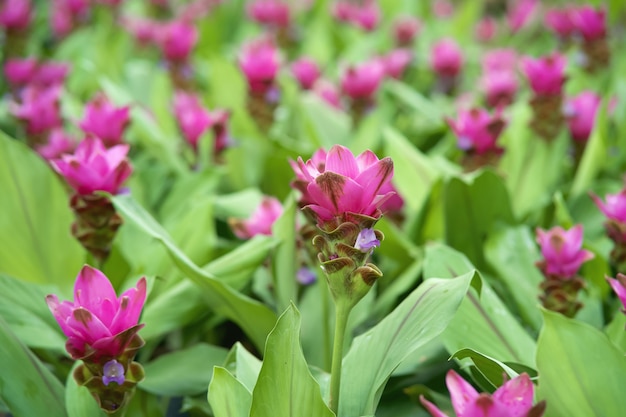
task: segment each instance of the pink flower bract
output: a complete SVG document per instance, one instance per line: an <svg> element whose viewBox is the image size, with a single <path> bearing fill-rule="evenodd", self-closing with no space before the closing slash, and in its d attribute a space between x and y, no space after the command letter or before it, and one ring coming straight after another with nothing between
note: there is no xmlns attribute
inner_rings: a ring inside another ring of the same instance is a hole
<svg viewBox="0 0 626 417"><path fill-rule="evenodd" d="M546 275L558 277L564 279L569 279L575 276L582 264L594 257L593 253L586 250L582 249L583 237L583 229L582 225L577 225L566 231L558 226L548 230L537 229L537 241L540 245L542 254L544 259L537 264Z"/></svg>

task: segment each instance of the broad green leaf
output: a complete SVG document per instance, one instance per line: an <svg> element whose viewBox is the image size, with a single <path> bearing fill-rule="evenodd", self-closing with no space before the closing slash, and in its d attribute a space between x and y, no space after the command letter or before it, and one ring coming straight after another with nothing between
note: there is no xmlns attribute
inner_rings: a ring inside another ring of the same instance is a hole
<svg viewBox="0 0 626 417"><path fill-rule="evenodd" d="M161 356L154 360L144 365L145 378L140 384L141 388L154 394L169 397L200 394L206 390L210 382L213 371L213 367L222 364L228 353L225 349L203 343L198 343L189 348L175 351Z"/></svg>
<svg viewBox="0 0 626 417"><path fill-rule="evenodd" d="M0 375L0 400L6 404L14 417L31 417L35 416L58 417L66 417L64 394L64 387L52 373L33 353L20 342L4 320L0 317Z"/></svg>
<svg viewBox="0 0 626 417"><path fill-rule="evenodd" d="M281 240L275 251L272 264L272 272L274 291L278 311L284 311L292 302L296 302L297 292L296 294L297 287L296 272L299 267L296 251L296 203L294 198L290 196L285 204L283 213L272 226L272 235Z"/></svg>
<svg viewBox="0 0 626 417"><path fill-rule="evenodd" d="M506 374L510 379L515 378L518 374L516 371L504 363L483 354L472 349L461 349L452 355L452 357L460 360L470 358L480 373L484 376L494 389L500 386L504 383L503 375Z"/></svg>
<svg viewBox="0 0 626 417"><path fill-rule="evenodd" d="M345 112L338 111L317 97L310 95L303 95L300 104L301 108L302 126L303 136L308 137L315 148L323 148L328 149L335 144L340 144L347 145L350 135L350 118Z"/></svg>
<svg viewBox="0 0 626 417"><path fill-rule="evenodd" d="M395 369L409 356L418 354L419 349L442 332L454 315L465 294L474 275L473 271L451 280L430 279L423 283L400 303L396 309L370 330L354 339L352 346L344 358L341 390L339 402L339 417L359 416L374 413L387 381Z"/></svg>
<svg viewBox="0 0 626 417"><path fill-rule="evenodd" d="M215 417L248 417L249 415L252 403L252 395L245 386L232 375L229 371L224 368L216 366L213 370L213 377L208 392L208 400Z"/></svg>
<svg viewBox="0 0 626 417"><path fill-rule="evenodd" d="M111 197L120 215L127 221L133 222L146 233L162 243L178 268L200 288L202 295L212 310L232 320L240 326L258 347L263 346L265 339L275 320L275 314L262 304L238 292L194 264L188 258L173 242L165 230L139 205L131 197L132 196L116 196Z"/></svg>
<svg viewBox="0 0 626 417"><path fill-rule="evenodd" d="M320 387L309 371L300 346L300 314L292 304L281 316L268 337L265 351L263 364L253 393L250 417L299 417L303 416L330 417L335 415L323 401Z"/></svg>
<svg viewBox="0 0 626 417"><path fill-rule="evenodd" d="M65 404L67 411L68 417L83 417L87 416L94 417L104 417L108 414L101 410L96 401L87 388L82 386L79 386L74 379L73 374L74 370L82 363L77 360L68 375L65 392Z"/></svg>
<svg viewBox="0 0 626 417"><path fill-rule="evenodd" d="M253 390L259 375L261 369L262 363L259 359L248 351L241 343L237 342L229 352L223 366L235 375L237 380L241 382L247 389L251 393Z"/></svg>
<svg viewBox="0 0 626 417"><path fill-rule="evenodd" d="M626 398L622 389L626 386L626 359L621 351L600 331L589 325L549 311L543 311L544 326L539 336L537 354L537 367L540 377L538 397L547 401L546 417L559 417L620 416L626 408Z"/></svg>
<svg viewBox="0 0 626 417"><path fill-rule="evenodd" d="M613 319L605 328L605 332L611 341L626 354L626 315L621 311L617 311Z"/></svg>
<svg viewBox="0 0 626 417"><path fill-rule="evenodd" d="M46 286L20 281L0 273L0 315L7 323L20 340L29 347L49 349L53 349L60 352L64 351L65 345L65 338L62 334L58 324L46 304L45 297L56 291L50 286Z"/></svg>
<svg viewBox="0 0 626 417"><path fill-rule="evenodd" d="M0 132L0 194L2 198L2 215L0 221L0 272L28 282L57 284L63 292L69 292L75 277L84 262L85 254L79 243L71 236L70 227L73 220L73 215L69 207L69 196L52 170L41 158L24 145Z"/></svg>

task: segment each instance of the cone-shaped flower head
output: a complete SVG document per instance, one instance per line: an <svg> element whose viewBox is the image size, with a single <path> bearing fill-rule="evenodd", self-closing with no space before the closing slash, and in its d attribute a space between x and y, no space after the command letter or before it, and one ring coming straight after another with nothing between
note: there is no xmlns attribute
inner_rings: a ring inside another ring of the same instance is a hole
<svg viewBox="0 0 626 417"><path fill-rule="evenodd" d="M626 313L626 275L618 273L616 278L611 278L607 277L607 280L614 291L617 295L621 302L623 306L622 311Z"/></svg>
<svg viewBox="0 0 626 417"><path fill-rule="evenodd" d="M484 393L479 393L455 371L449 370L446 376L446 384L450 393L452 404L457 417L524 417L529 416L538 417L542 416L545 409L545 402L541 402L533 406L534 387L528 375L524 373L506 382L492 394ZM433 417L446 417L446 415L421 395L420 400L424 406Z"/></svg>
<svg viewBox="0 0 626 417"><path fill-rule="evenodd" d="M46 87L61 85L63 84L70 70L70 64L66 62L56 61L48 61L44 62L41 62L33 78L32 83L39 86Z"/></svg>
<svg viewBox="0 0 626 417"><path fill-rule="evenodd" d="M566 102L566 112L568 117L568 123L571 136L575 141L582 142L587 141L593 129L597 112L601 103L601 97L592 91L584 91Z"/></svg>
<svg viewBox="0 0 626 417"><path fill-rule="evenodd" d="M626 187L618 193L614 194L607 194L605 197L605 201L602 201L597 195L592 195L593 200L608 220L623 224L626 226Z"/></svg>
<svg viewBox="0 0 626 417"><path fill-rule="evenodd" d="M491 107L506 106L512 103L517 92L518 86L517 78L515 72L503 70L501 71L492 71L483 75L481 82L481 86L485 93L487 104Z"/></svg>
<svg viewBox="0 0 626 417"><path fill-rule="evenodd" d="M76 142L61 129L54 129L49 135L45 144L37 146L36 150L38 154L48 161L59 158L64 154L73 153L76 147Z"/></svg>
<svg viewBox="0 0 626 417"><path fill-rule="evenodd" d="M591 41L604 38L606 35L606 12L603 8L596 10L592 6L586 5L576 9L573 13L572 19L575 29L583 36L586 41Z"/></svg>
<svg viewBox="0 0 626 417"><path fill-rule="evenodd" d="M335 144L327 154L323 165L310 160L305 163L299 156L295 169L297 177L306 185L306 193L303 197L304 201L311 202L303 208L316 220L319 227L334 220L349 221L351 214L362 215L378 218L380 214L379 207L392 196L393 192L381 194L381 188L390 181L393 175L393 161L389 158L379 159L374 153L368 150L355 157L348 148Z"/></svg>
<svg viewBox="0 0 626 417"><path fill-rule="evenodd" d="M385 75L385 66L378 60L371 60L360 64L347 67L343 73L341 80L341 89L343 93L354 100L367 100L372 98L378 89Z"/></svg>
<svg viewBox="0 0 626 417"><path fill-rule="evenodd" d="M199 36L197 28L190 21L180 19L167 23L162 29L162 33L158 38L158 42L165 58L170 61L181 62L186 62L192 50L196 44Z"/></svg>
<svg viewBox="0 0 626 417"><path fill-rule="evenodd" d="M101 139L103 143L106 147L111 147L120 144L124 142L122 136L129 123L129 115L130 107L126 106L122 107L115 107L111 101L103 94L99 94L90 102L86 106L83 118L78 125L85 133L93 135Z"/></svg>
<svg viewBox="0 0 626 417"><path fill-rule="evenodd" d="M86 265L82 269L77 277L74 289L74 301L60 301L56 295L47 295L46 300L47 304L62 330L68 338L66 345L68 352L75 359L80 359L93 354L97 357L106 357L113 358L121 356L134 335L144 325L138 325L138 320L141 313L146 296L146 281L144 277L138 281L137 286L128 290L118 298L109 280L101 271Z"/></svg>
<svg viewBox="0 0 626 417"><path fill-rule="evenodd" d="M0 3L0 26L4 27L7 30L16 30L14 31L22 30L28 27L31 19L31 12L32 6L30 0L6 0L2 3Z"/></svg>
<svg viewBox="0 0 626 417"><path fill-rule="evenodd" d="M249 239L257 235L271 235L274 222L282 215L283 208L280 202L276 198L264 196L260 204L255 210L249 219L244 220L240 219L229 219L229 223L235 235L241 239Z"/></svg>
<svg viewBox="0 0 626 417"><path fill-rule="evenodd" d="M451 39L442 39L433 45L430 56L430 62L432 70L438 74L452 77L458 75L464 62L462 51L456 42Z"/></svg>
<svg viewBox="0 0 626 417"><path fill-rule="evenodd" d="M373 31L379 24L381 17L381 12L376 1L374 0L365 0L361 5L355 5L352 11L351 20L355 25L366 31Z"/></svg>
<svg viewBox="0 0 626 417"><path fill-rule="evenodd" d="M278 50L274 45L272 41L268 39L259 39L245 45L244 46L239 57L239 65L247 80L251 92L264 94L271 88L280 66L280 58Z"/></svg>
<svg viewBox="0 0 626 417"><path fill-rule="evenodd" d="M410 46L422 28L422 22L413 16L405 15L406 16L401 16L394 21L393 26L393 34L396 45L401 46Z"/></svg>
<svg viewBox="0 0 626 417"><path fill-rule="evenodd" d="M320 70L316 62L309 58L304 57L294 61L291 65L291 71L294 76L302 89L307 90L311 89L320 76Z"/></svg>
<svg viewBox="0 0 626 417"><path fill-rule="evenodd" d="M493 39L497 32L497 21L493 17L487 16L479 21L476 25L474 32L476 39L481 42L487 42Z"/></svg>
<svg viewBox="0 0 626 417"><path fill-rule="evenodd" d="M185 139L191 146L195 150L197 150L199 139L207 130L211 124L211 119L208 110L203 107L199 100L194 94L183 91L176 91L173 106L174 114Z"/></svg>
<svg viewBox="0 0 626 417"><path fill-rule="evenodd" d="M574 33L575 29L573 18L575 11L574 7L567 7L563 8L554 8L550 9L545 13L544 20L545 25L553 32L562 39L569 38Z"/></svg>
<svg viewBox="0 0 626 417"><path fill-rule="evenodd" d="M280 0L255 0L248 4L247 11L249 17L253 20L260 24L277 27L285 27L289 26L290 20L290 10L288 4Z"/></svg>
<svg viewBox="0 0 626 417"><path fill-rule="evenodd" d="M536 229L537 241L540 245L543 259L537 264L546 276L557 277L563 279L569 279L574 277L583 263L593 258L594 254L586 250L582 249L583 239L583 227L579 224L566 231L562 227L556 226L549 230Z"/></svg>
<svg viewBox="0 0 626 417"><path fill-rule="evenodd" d="M129 145L119 145L106 149L100 139L95 137L86 137L78 146L74 154L70 155L63 155L60 159L52 160L51 164L56 171L65 178L69 185L80 195L88 195L98 191L104 191L114 194L118 193L123 183L132 172L131 165L126 157L129 150Z"/></svg>
<svg viewBox="0 0 626 417"><path fill-rule="evenodd" d="M566 60L565 56L558 53L554 53L550 55L536 59L529 57L522 57L521 62L522 70L527 78L534 93L538 95L561 95L566 78L565 74Z"/></svg>
<svg viewBox="0 0 626 417"><path fill-rule="evenodd" d="M503 48L499 49L494 49L486 53L483 57L481 63L483 72L487 73L503 71L514 72L517 68L517 63L518 59L517 52L512 49Z"/></svg>
<svg viewBox="0 0 626 417"><path fill-rule="evenodd" d="M492 116L487 110L479 108L475 108L467 111L461 111L458 116L457 120L447 120L458 139L458 147L468 152L472 152L478 154L482 154L492 152L499 154L503 151L496 143L505 123L498 113Z"/></svg>

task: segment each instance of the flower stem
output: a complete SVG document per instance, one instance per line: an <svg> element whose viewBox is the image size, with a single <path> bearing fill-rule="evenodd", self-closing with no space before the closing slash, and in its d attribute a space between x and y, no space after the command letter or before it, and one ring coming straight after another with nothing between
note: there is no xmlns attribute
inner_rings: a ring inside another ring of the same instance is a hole
<svg viewBox="0 0 626 417"><path fill-rule="evenodd" d="M340 388L342 367L343 353L343 348L347 324L349 316L352 306L347 303L337 302L335 312L335 329L332 360L330 388L331 392L330 401L330 408L336 415L338 411Z"/></svg>

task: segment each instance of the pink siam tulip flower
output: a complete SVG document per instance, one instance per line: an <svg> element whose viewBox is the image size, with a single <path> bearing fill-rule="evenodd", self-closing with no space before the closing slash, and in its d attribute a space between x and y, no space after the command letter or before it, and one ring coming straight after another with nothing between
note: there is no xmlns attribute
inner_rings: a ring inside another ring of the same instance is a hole
<svg viewBox="0 0 626 417"><path fill-rule="evenodd" d="M332 10L332 14L335 19L341 22L351 22L355 11L355 6L348 0L338 0L333 3Z"/></svg>
<svg viewBox="0 0 626 417"><path fill-rule="evenodd" d="M130 164L126 156L129 150L129 145L119 145L106 149L100 139L96 137L86 137L78 146L74 154L70 155L66 154L55 160L50 161L52 166L68 183L79 195L90 195L97 191L104 191L115 195L119 192L124 181L128 178L132 171Z"/></svg>
<svg viewBox="0 0 626 417"><path fill-rule="evenodd" d="M375 0L366 0L360 5L355 5L352 13L351 20L355 25L368 32L372 31L378 27L381 17L381 12Z"/></svg>
<svg viewBox="0 0 626 417"><path fill-rule="evenodd" d="M140 46L145 46L151 44L157 44L159 41L160 33L163 29L163 23L149 19L125 16L120 19L121 24L135 39Z"/></svg>
<svg viewBox="0 0 626 417"><path fill-rule="evenodd" d="M50 17L50 23L54 34L58 37L63 37L69 34L80 22L86 18L90 8L90 3L86 0L53 0L52 13Z"/></svg>
<svg viewBox="0 0 626 417"><path fill-rule="evenodd" d="M534 387L528 375L524 373L506 382L492 394L484 393L479 393L455 371L449 370L446 376L446 384L450 393L452 404L457 417L524 417L528 416L541 417L545 409L545 402L543 401L533 406ZM421 403L433 417L448 417L433 404L420 395Z"/></svg>
<svg viewBox="0 0 626 417"><path fill-rule="evenodd" d="M586 5L576 9L573 13L572 18L573 24L577 32L580 32L586 41L592 41L606 37L606 11L603 9L596 10L591 6Z"/></svg>
<svg viewBox="0 0 626 417"><path fill-rule="evenodd" d="M507 13L507 22L512 33L515 33L526 26L531 23L535 16L539 2L538 0L515 0L512 4Z"/></svg>
<svg viewBox="0 0 626 417"><path fill-rule="evenodd" d="M49 161L51 160L60 158L64 154L73 153L76 147L76 142L61 129L55 129L49 134L46 144L40 145L36 148L37 153L45 159Z"/></svg>
<svg viewBox="0 0 626 417"><path fill-rule="evenodd" d="M341 80L341 89L344 94L355 100L369 100L375 95L385 75L385 68L381 62L377 60L372 60L361 64L349 66L343 73Z"/></svg>
<svg viewBox="0 0 626 417"><path fill-rule="evenodd" d="M6 31L20 31L26 29L31 22L32 6L30 0L5 0L0 6L0 24Z"/></svg>
<svg viewBox="0 0 626 417"><path fill-rule="evenodd" d="M165 58L170 61L177 62L183 62L187 61L191 52L198 40L198 32L195 26L190 22L183 20L175 20L165 25L162 29L162 33L158 38L158 42Z"/></svg>
<svg viewBox="0 0 626 417"><path fill-rule="evenodd" d="M571 136L576 141L585 143L588 140L594 126L597 113L601 103L601 97L592 91L584 91L566 102L566 111L568 118L568 123Z"/></svg>
<svg viewBox="0 0 626 417"><path fill-rule="evenodd" d="M626 231L626 187L618 193L614 194L607 194L605 197L605 201L602 201L597 195L592 195L593 200L608 220L624 225Z"/></svg>
<svg viewBox="0 0 626 417"><path fill-rule="evenodd" d="M129 115L130 107L115 107L105 95L100 94L86 105L84 117L78 125L85 133L97 136L107 148L120 144L124 142L123 137L124 132L129 123Z"/></svg>
<svg viewBox="0 0 626 417"><path fill-rule="evenodd" d="M482 87L485 92L487 104L491 107L506 106L510 105L513 101L518 88L518 84L516 74L511 71L492 71L483 75L481 83Z"/></svg>
<svg viewBox="0 0 626 417"><path fill-rule="evenodd" d="M536 229L537 241L540 245L542 254L544 259L537 264L542 271L546 276L555 277L565 280L571 279L575 276L582 264L594 257L593 253L586 250L582 249L583 239L583 227L579 224L566 231L562 227L556 226L549 230Z"/></svg>
<svg viewBox="0 0 626 417"><path fill-rule="evenodd" d="M245 220L237 219L230 219L229 223L235 235L241 239L249 239L257 235L272 235L272 227L274 223L283 213L283 208L280 201L272 197L265 196L262 200L260 204L255 210L249 219Z"/></svg>
<svg viewBox="0 0 626 417"><path fill-rule="evenodd" d="M437 74L450 77L453 77L458 75L464 62L463 54L457 43L452 39L444 39L437 42L431 49L430 61L431 67Z"/></svg>
<svg viewBox="0 0 626 417"><path fill-rule="evenodd" d="M626 313L626 275L618 273L616 278L612 278L608 277L606 278L612 288L620 300L623 307L622 312Z"/></svg>
<svg viewBox="0 0 626 417"><path fill-rule="evenodd" d="M210 126L214 135L214 152L216 156L220 155L224 150L232 146L234 143L229 133L228 125L230 118L230 111L222 109L217 109L209 112Z"/></svg>
<svg viewBox="0 0 626 417"><path fill-rule="evenodd" d="M401 16L394 21L393 26L393 34L396 45L401 46L408 46L412 44L415 38L422 28L422 23L416 17L410 16Z"/></svg>
<svg viewBox="0 0 626 417"><path fill-rule="evenodd" d="M273 87L274 81L280 66L280 59L278 50L272 42L268 39L258 39L244 46L239 57L239 65L247 80L251 92L261 94L265 94Z"/></svg>
<svg viewBox="0 0 626 417"><path fill-rule="evenodd" d="M55 61L47 61L39 63L40 64L32 82L35 84L46 87L49 86L59 85L63 84L70 70L70 64L65 62Z"/></svg>
<svg viewBox="0 0 626 417"><path fill-rule="evenodd" d="M463 150L469 153L483 154L488 153L501 154L503 149L496 144L498 138L505 125L505 123L498 113L492 116L486 109L475 108L468 111L463 111L459 113L457 120L447 120L450 126L458 138L458 147Z"/></svg>
<svg viewBox="0 0 626 417"><path fill-rule="evenodd" d="M118 298L108 278L100 271L85 264L77 277L74 289L74 301L60 301L56 295L47 295L46 300L47 304L63 332L68 338L66 348L74 360L81 359L95 354L94 360L100 358L114 358L122 355L133 337L144 325L138 322L146 297L146 279L142 277L138 282L136 286L126 291Z"/></svg>
<svg viewBox="0 0 626 417"><path fill-rule="evenodd" d="M22 120L26 123L26 130L29 135L39 135L61 126L62 122L60 112L59 103L59 99L61 91L59 87L53 87L41 89L32 86L28 86L21 92L21 103L11 103L10 109L14 116Z"/></svg>
<svg viewBox="0 0 626 417"><path fill-rule="evenodd" d="M265 25L277 27L288 27L290 22L290 10L288 4L280 0L253 0L247 7L247 13L250 18L258 23Z"/></svg>
<svg viewBox="0 0 626 417"><path fill-rule="evenodd" d="M512 49L493 49L485 54L482 59L482 70L486 73L498 71L505 71L514 72L517 70L518 60L517 52Z"/></svg>
<svg viewBox="0 0 626 417"><path fill-rule="evenodd" d="M393 214L401 212L404 206L404 200L396 188L390 180L380 188L379 193L385 195L389 193L392 193L391 197L384 202L380 207L381 212L388 214Z"/></svg>
<svg viewBox="0 0 626 417"><path fill-rule="evenodd" d="M522 69L529 82L534 93L538 95L561 95L566 78L565 69L567 62L565 56L557 53L536 59L529 57L521 57L521 63Z"/></svg>
<svg viewBox="0 0 626 417"><path fill-rule="evenodd" d="M572 7L566 7L561 9L553 8L549 10L545 13L544 22L549 29L562 39L567 39L574 33L575 29L574 23L572 17L576 10Z"/></svg>
<svg viewBox="0 0 626 417"><path fill-rule="evenodd" d="M292 73L298 82L301 88L305 90L311 89L320 76L320 70L316 62L309 58L303 57L292 63L291 68Z"/></svg>
<svg viewBox="0 0 626 417"><path fill-rule="evenodd" d="M327 80L323 79L319 79L315 84L313 88L313 92L325 102L331 106L338 109L342 109L342 106L339 89L334 84Z"/></svg>
<svg viewBox="0 0 626 417"><path fill-rule="evenodd" d="M454 5L448 0L435 0L432 4L432 8L434 15L438 18L443 19L451 17L454 13Z"/></svg>
<svg viewBox="0 0 626 417"><path fill-rule="evenodd" d="M379 160L374 153L368 150L355 157L349 149L335 144L327 154L323 165L314 159L304 162L300 156L297 161L296 175L302 185L306 184L306 193L303 200L312 202L304 207L308 214L312 216L321 228L327 223L331 224L335 221L345 221L352 215L361 215L373 217L380 217L379 207L392 196L393 192L382 194L380 190L393 177L393 163L389 157Z"/></svg>
<svg viewBox="0 0 626 417"><path fill-rule="evenodd" d="M400 79L404 73L407 67L409 66L413 59L413 54L411 50L407 49L398 48L393 50L384 57L382 59L385 67L386 75L393 78Z"/></svg>
<svg viewBox="0 0 626 417"><path fill-rule="evenodd" d="M4 74L9 83L16 86L24 86L30 83L33 79L36 73L38 66L38 62L36 58L16 58L7 60L4 66Z"/></svg>
<svg viewBox="0 0 626 417"><path fill-rule="evenodd" d="M492 40L495 36L497 32L497 23L495 19L491 17L485 17L477 23L475 30L475 35L477 40L481 42L488 42Z"/></svg>

